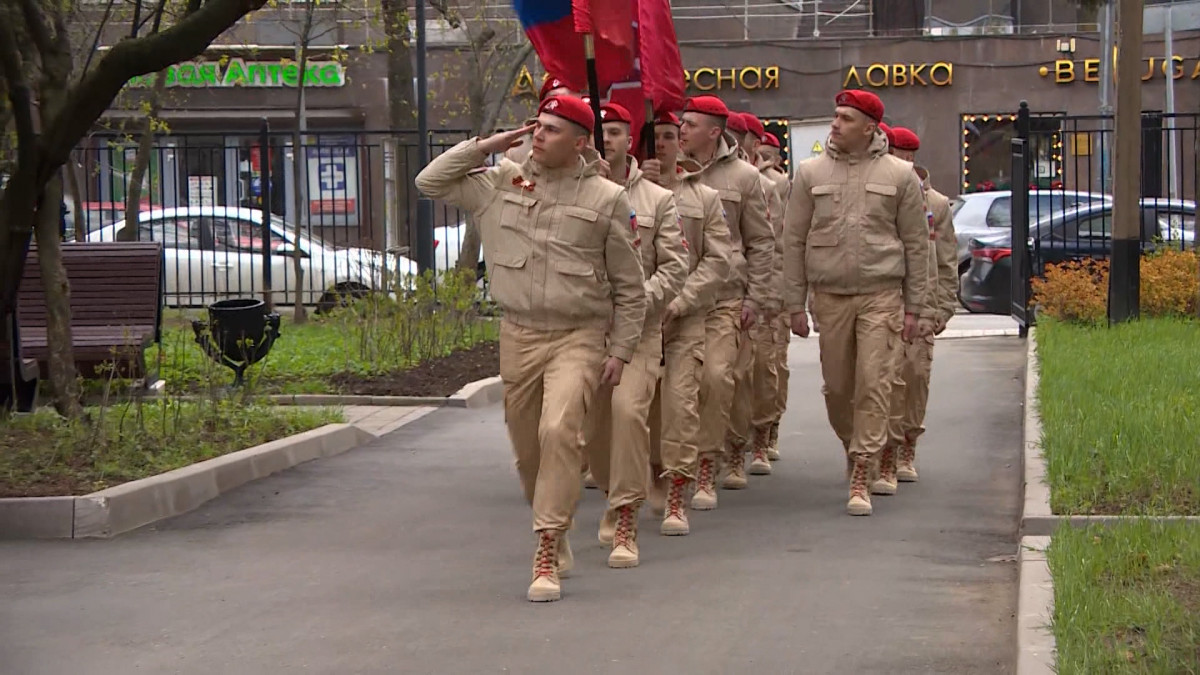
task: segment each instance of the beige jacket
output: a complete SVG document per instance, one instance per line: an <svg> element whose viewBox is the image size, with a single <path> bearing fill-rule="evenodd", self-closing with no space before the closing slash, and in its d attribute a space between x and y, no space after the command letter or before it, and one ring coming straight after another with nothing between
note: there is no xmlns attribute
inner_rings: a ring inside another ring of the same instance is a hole
<svg viewBox="0 0 1200 675"><path fill-rule="evenodd" d="M491 294L504 311L506 320L536 330L568 330L587 327L610 328L610 354L629 362L640 338L647 302L641 260L632 243L636 219L626 192L620 185L598 176L595 151L589 152L570 168L549 170L530 159L520 165L504 159L497 167L480 168L486 157L478 148L478 138L462 142L432 161L416 177L416 185L422 193L473 212L478 223L489 273Z"/></svg>
<svg viewBox="0 0 1200 675"><path fill-rule="evenodd" d="M774 238L771 225L767 218L766 198L756 167L738 158L738 147L729 134L720 139L715 158L706 165L702 165L692 158L680 157L678 164L684 171L684 178L695 177L706 186L717 190L721 200L732 243L732 254L729 274L723 287L718 291L717 301L746 298L758 307L767 307L773 291L771 287Z"/></svg>
<svg viewBox="0 0 1200 675"><path fill-rule="evenodd" d="M699 180L676 175L666 182L674 193L689 258L689 273L682 289L674 303L679 316L704 315L715 306L718 293L725 284L730 270L730 260L733 254L729 230L724 218L721 200L717 191L702 184Z"/></svg>
<svg viewBox="0 0 1200 675"><path fill-rule="evenodd" d="M929 235L930 249L928 306L934 316L944 322L949 321L955 314L958 304L957 299L958 283L957 242L950 211L949 198L930 186L928 172L918 166L917 173L922 179L930 231Z"/></svg>
<svg viewBox="0 0 1200 675"><path fill-rule="evenodd" d="M662 315L668 304L680 293L688 274L687 252L683 244L680 220L675 198L671 191L645 179L635 159L630 156L626 188L634 211L637 215L635 246L640 249L643 267L647 305L643 334L656 333L661 327Z"/></svg>
<svg viewBox="0 0 1200 675"><path fill-rule="evenodd" d="M813 290L836 294L866 294L893 288L902 288L906 313L929 316L926 300L929 241L922 189L911 164L888 154L886 137L879 131L867 151L858 156L842 153L829 141L823 154L803 161L797 166L784 231L785 298L788 313L804 312L810 285Z"/></svg>
<svg viewBox="0 0 1200 675"><path fill-rule="evenodd" d="M775 166L775 162L771 160L760 160L756 165L762 174L766 176L774 185L781 204L780 221L780 230L781 232L783 220L786 216L786 207L789 200L791 185L790 181L785 173Z"/></svg>

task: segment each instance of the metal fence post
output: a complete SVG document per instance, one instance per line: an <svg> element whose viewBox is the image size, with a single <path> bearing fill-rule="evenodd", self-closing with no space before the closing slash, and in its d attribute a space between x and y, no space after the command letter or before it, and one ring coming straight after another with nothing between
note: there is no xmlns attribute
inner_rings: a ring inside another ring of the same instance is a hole
<svg viewBox="0 0 1200 675"><path fill-rule="evenodd" d="M262 257L263 299L268 311L273 310L272 284L271 273L271 204L271 181L269 133L269 123L266 117L261 118L259 137L259 161L261 186L260 190L262 229L261 237L262 243Z"/></svg>
<svg viewBox="0 0 1200 675"><path fill-rule="evenodd" d="M1032 271L1029 212L1030 159L1028 148L1030 131L1030 113L1027 101L1021 101L1016 122L1016 136L1011 142L1011 165L1012 179L1011 202L1012 236L1011 247L1012 252L1010 286L1010 314L1018 323L1020 336L1027 336L1029 327L1035 324L1035 314L1030 308Z"/></svg>

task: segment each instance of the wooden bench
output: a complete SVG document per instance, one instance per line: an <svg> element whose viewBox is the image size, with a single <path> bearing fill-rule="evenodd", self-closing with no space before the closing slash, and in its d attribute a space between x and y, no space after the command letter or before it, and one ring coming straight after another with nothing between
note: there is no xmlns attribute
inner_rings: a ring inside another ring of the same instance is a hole
<svg viewBox="0 0 1200 675"><path fill-rule="evenodd" d="M163 255L161 244L156 242L62 243L63 264L70 284L70 302L73 355L80 375L86 379L110 377L110 365L117 367L117 376L144 379L151 385L143 351L153 343L160 341L163 300ZM40 363L43 373L48 372L47 310L36 248L31 248L25 267L18 296L18 315L21 354Z"/></svg>
<svg viewBox="0 0 1200 675"><path fill-rule="evenodd" d="M0 371L0 410L14 408L19 412L31 412L35 406L39 368L36 360L24 357L20 350L19 331L15 314L8 314L0 325L0 354L5 359ZM10 340L8 335L13 335L14 339Z"/></svg>

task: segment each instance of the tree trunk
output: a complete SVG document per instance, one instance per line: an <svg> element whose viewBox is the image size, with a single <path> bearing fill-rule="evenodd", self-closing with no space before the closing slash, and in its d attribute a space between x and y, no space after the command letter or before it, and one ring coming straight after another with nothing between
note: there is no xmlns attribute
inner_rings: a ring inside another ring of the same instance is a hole
<svg viewBox="0 0 1200 675"><path fill-rule="evenodd" d="M158 113L167 78L165 70L156 73L154 84L149 95L149 108L144 119L135 160L135 166L127 182L125 213L125 226L115 234L118 241L136 241L138 237L140 206L142 194L142 184L147 171L153 151L154 129L154 121Z"/></svg>
<svg viewBox="0 0 1200 675"><path fill-rule="evenodd" d="M386 37L389 122L392 131L413 129L416 125L415 94L413 89L414 69L411 57L411 32L409 28L408 0L381 0L381 8ZM409 197L409 189L421 167L415 167L416 153L397 152L399 175L396 207L392 212L405 218L404 223L416 223L415 205ZM399 227L397 247L411 245L408 227Z"/></svg>
<svg viewBox="0 0 1200 675"><path fill-rule="evenodd" d="M295 218L293 237L294 241L292 257L296 288L293 307L293 321L297 324L307 323L307 313L303 302L304 274L302 251L301 246L302 223L306 212L304 195L307 187L307 183L304 168L306 163L303 154L306 150L304 143L304 133L306 129L305 102L305 76L308 58L308 44L311 34L316 0L308 0L306 4L304 25L297 45L300 78L298 83L295 113L295 129L293 135L293 166L294 180L293 199Z"/></svg>
<svg viewBox="0 0 1200 675"><path fill-rule="evenodd" d="M83 197L79 175L79 166L72 156L64 166L67 178L73 206L73 214L74 240L78 242L86 241L88 222L83 207Z"/></svg>
<svg viewBox="0 0 1200 675"><path fill-rule="evenodd" d="M39 264L47 314L47 339L49 347L48 372L55 408L61 416L73 419L81 415L80 390L72 349L69 284L62 260L59 232L60 208L63 193L61 179L56 176L46 186L43 203L37 212L35 228Z"/></svg>

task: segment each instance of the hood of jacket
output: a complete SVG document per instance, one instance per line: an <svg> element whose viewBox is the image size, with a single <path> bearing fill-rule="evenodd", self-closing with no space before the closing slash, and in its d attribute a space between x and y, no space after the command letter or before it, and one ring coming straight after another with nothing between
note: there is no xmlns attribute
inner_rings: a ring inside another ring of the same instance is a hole
<svg viewBox="0 0 1200 675"><path fill-rule="evenodd" d="M683 155L678 158L677 166L682 169L681 178L688 178L701 175L712 167L719 165L725 162L739 159L740 147L734 138L729 132L725 132L718 140L718 145L712 161L705 165L693 158Z"/></svg>
<svg viewBox="0 0 1200 675"><path fill-rule="evenodd" d="M531 153L521 165L522 173L529 175L556 178L570 178L581 179L585 177L599 175L599 162L601 158L596 150L590 147L585 147L576 163L563 167L551 169L544 166L534 160Z"/></svg>
<svg viewBox="0 0 1200 675"><path fill-rule="evenodd" d="M886 136L883 132L877 130L867 150L864 158L871 159L875 159L888 153L888 144ZM837 147L835 143L830 136L827 140L825 151L831 158L837 161L847 161L854 158L851 154L844 152Z"/></svg>

